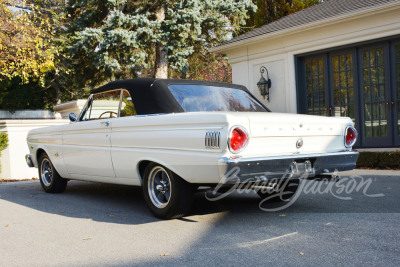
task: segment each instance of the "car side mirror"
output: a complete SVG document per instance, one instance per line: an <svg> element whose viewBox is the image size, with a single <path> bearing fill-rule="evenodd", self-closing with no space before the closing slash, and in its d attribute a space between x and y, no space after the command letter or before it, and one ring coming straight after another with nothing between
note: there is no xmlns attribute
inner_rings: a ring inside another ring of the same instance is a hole
<svg viewBox="0 0 400 267"><path fill-rule="evenodd" d="M74 113L70 113L69 115L69 119L71 122L75 122L77 119L76 114Z"/></svg>

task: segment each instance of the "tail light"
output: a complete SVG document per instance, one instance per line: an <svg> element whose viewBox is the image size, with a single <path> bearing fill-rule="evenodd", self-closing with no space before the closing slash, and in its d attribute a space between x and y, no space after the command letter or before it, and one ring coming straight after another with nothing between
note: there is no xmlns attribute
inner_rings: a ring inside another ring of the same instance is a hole
<svg viewBox="0 0 400 267"><path fill-rule="evenodd" d="M345 147L350 148L355 144L357 137L357 132L355 128L351 126L348 126L345 131L345 137L344 135L345 140L344 141L345 143Z"/></svg>
<svg viewBox="0 0 400 267"><path fill-rule="evenodd" d="M232 153L239 153L247 146L249 138L248 134L244 128L240 126L236 126L232 127L229 133L228 144L229 148Z"/></svg>

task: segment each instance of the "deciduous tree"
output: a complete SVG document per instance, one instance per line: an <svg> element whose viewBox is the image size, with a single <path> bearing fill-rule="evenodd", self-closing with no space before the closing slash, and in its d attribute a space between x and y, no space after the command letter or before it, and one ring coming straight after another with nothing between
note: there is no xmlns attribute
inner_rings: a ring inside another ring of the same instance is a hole
<svg viewBox="0 0 400 267"><path fill-rule="evenodd" d="M0 77L2 80L7 79L11 80L12 78L19 77L23 83L28 83L30 79L39 80L41 84L44 84L44 77L48 71L54 69L54 56L55 52L50 40L54 37L54 31L49 16L44 15L33 5L25 6L29 9L10 9L3 0L0 0Z"/></svg>
<svg viewBox="0 0 400 267"><path fill-rule="evenodd" d="M241 31L239 32L240 34L262 26L277 20L285 16L317 4L321 2L321 0L253 0L253 3L257 5L257 9L254 13L252 10L249 10L249 17L246 21L246 26L248 27L243 27Z"/></svg>

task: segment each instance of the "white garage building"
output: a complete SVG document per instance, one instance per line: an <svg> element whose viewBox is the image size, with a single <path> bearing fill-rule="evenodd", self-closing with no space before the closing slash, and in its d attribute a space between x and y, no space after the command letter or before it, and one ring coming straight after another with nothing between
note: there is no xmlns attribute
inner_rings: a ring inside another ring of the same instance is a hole
<svg viewBox="0 0 400 267"><path fill-rule="evenodd" d="M245 85L249 89L273 111L334 116L350 116L354 121L360 137L358 143L358 147L400 147L400 0L326 0L321 3L239 36L211 50L228 55L233 71L233 83ZM261 77L260 69L263 65L267 68L272 84L268 101L260 95L257 85Z"/></svg>

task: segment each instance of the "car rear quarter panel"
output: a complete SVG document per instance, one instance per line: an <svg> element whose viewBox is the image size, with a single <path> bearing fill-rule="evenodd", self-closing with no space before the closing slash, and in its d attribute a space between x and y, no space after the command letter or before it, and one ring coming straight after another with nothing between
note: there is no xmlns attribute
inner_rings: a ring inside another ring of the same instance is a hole
<svg viewBox="0 0 400 267"><path fill-rule="evenodd" d="M111 151L116 177L123 178L133 177L139 185L141 182L141 177L137 166L143 161L150 161L158 163L168 168L187 181L194 183L213 183L217 182L219 177L218 164L218 159L226 153L227 146L228 124L226 115L221 113L182 113L174 114L139 117L141 116L123 118L113 121L111 139L112 147ZM220 148L216 149L205 148L205 138L206 132L211 130L221 132Z"/></svg>

